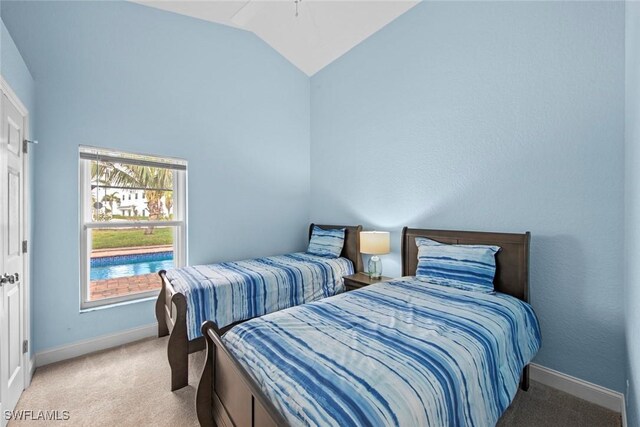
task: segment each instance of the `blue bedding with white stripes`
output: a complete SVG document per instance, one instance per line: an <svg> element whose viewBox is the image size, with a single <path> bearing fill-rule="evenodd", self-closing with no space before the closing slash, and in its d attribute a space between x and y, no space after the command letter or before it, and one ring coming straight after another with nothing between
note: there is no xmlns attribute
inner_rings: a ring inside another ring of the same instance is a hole
<svg viewBox="0 0 640 427"><path fill-rule="evenodd" d="M176 291L185 295L187 303L187 333L190 340L201 336L201 324L207 320L213 320L220 329L235 322L248 319L301 304L336 295L344 290L343 276L354 273L353 263L345 258L330 259L304 253L294 253L285 255L260 258L242 261L184 267L167 271L166 276Z"/></svg>
<svg viewBox="0 0 640 427"><path fill-rule="evenodd" d="M521 372L538 351L541 341L538 322L531 306L517 299L501 293L490 294L458 289L420 281L412 277L370 286L330 298L271 314L236 326L222 337L225 344L252 376L291 425L326 426L494 426L517 392Z"/></svg>

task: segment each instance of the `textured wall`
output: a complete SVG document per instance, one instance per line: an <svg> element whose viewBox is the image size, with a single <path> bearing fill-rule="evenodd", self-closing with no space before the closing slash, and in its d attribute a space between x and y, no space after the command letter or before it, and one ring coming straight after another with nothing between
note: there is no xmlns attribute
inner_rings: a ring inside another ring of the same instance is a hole
<svg viewBox="0 0 640 427"><path fill-rule="evenodd" d="M542 322L544 345L536 362L617 390L624 390L624 362L628 359L630 376L637 376L637 343L629 336L629 357L625 357L622 287L624 104L624 7L619 3L432 2L421 4L312 78L310 95L308 79L251 34L127 3L2 2L2 17L37 81L34 107L39 113L34 136L42 141L35 152L35 257L34 288L35 348L39 350L153 322L151 302L79 314L78 268L77 145L88 144L184 157L190 161L190 261L194 263L289 251L302 247L309 210L309 166L311 170L311 220L358 223L394 232L394 253L383 258L387 275L399 275L399 232L402 225L431 227L532 232L532 302ZM630 306L636 293L628 280L627 334L638 322ZM627 190L632 192L634 157L627 157ZM6 33L2 28L2 74L6 74ZM627 132L627 150L634 150L632 134ZM626 220L637 222L631 203ZM637 417L637 397L629 410ZM627 42L628 54L638 47ZM639 272L629 267L629 279ZM308 146L311 116L311 154Z"/></svg>
<svg viewBox="0 0 640 427"><path fill-rule="evenodd" d="M532 231L531 300L541 322L544 344L535 362L622 392L624 385L623 253L624 85L624 4L617 2L423 2L311 78L311 220L362 223L371 228L393 231L394 253L383 258L386 273L399 275L399 233L402 226L497 231Z"/></svg>
<svg viewBox="0 0 640 427"><path fill-rule="evenodd" d="M152 302L137 303L79 314L78 145L83 144L186 158L189 162L189 262L196 263L280 253L301 249L304 245L309 205L309 79L253 34L126 2L2 2L2 17L37 81L36 107L41 113L36 124L35 135L41 142L34 151L35 169L34 306L36 351L155 322Z"/></svg>
<svg viewBox="0 0 640 427"><path fill-rule="evenodd" d="M640 3L629 1L626 4L626 148L625 156L626 164L626 192L625 196L626 208L625 224L626 240L626 279L625 284L627 355L627 378L629 385L627 400L628 426L640 426L640 266L640 198Z"/></svg>

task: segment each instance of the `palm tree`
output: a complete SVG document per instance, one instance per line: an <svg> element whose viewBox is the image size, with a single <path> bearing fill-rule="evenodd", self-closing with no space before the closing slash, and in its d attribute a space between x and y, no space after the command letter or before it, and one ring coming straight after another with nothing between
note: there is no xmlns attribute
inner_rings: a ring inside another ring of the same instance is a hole
<svg viewBox="0 0 640 427"><path fill-rule="evenodd" d="M113 206L114 202L119 203L122 201L118 195L118 192L115 192L111 194L106 194L102 197L101 202L106 203L109 205L110 212L113 213Z"/></svg>
<svg viewBox="0 0 640 427"><path fill-rule="evenodd" d="M144 195L149 213L149 220L157 220L162 217L163 209L162 197L166 194L172 192L173 184L173 171L169 169L163 168L125 164L109 162L92 162L92 178L100 185L127 188L140 188L144 189ZM149 227L144 234L153 234L153 227Z"/></svg>
<svg viewBox="0 0 640 427"><path fill-rule="evenodd" d="M167 214L170 219L171 217L171 210L173 206L173 192L171 191L167 191L164 195L164 203L167 210Z"/></svg>

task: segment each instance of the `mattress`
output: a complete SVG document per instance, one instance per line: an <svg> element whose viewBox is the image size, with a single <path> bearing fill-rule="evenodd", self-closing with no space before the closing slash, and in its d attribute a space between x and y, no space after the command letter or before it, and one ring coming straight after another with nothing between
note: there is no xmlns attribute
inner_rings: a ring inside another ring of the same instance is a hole
<svg viewBox="0 0 640 427"><path fill-rule="evenodd" d="M236 357L291 425L336 426L493 426L516 395L522 370L533 358L541 344L539 325L531 306L517 299L501 293L487 294L448 287L408 278L378 284L248 321L231 329L222 338L231 353Z"/></svg>
<svg viewBox="0 0 640 427"><path fill-rule="evenodd" d="M344 290L343 276L354 273L353 263L345 258L328 258L302 253L294 253L285 255L222 263L184 267L167 271L166 276L176 291L185 295L187 303L187 333L190 340L201 336L201 324L207 320L213 320L220 329L236 322L256 317L301 304L336 295Z"/></svg>

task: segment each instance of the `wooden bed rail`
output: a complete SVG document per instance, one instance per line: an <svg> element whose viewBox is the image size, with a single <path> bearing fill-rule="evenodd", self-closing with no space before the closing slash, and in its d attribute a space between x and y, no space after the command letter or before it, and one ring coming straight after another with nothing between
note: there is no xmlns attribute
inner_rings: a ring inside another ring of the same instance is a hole
<svg viewBox="0 0 640 427"><path fill-rule="evenodd" d="M206 340L206 357L196 395L196 410L200 425L204 427L222 426L249 427L274 427L287 426L288 424L272 403L246 371L228 351L221 339L220 331L215 323L210 320L202 324L202 333Z"/></svg>

